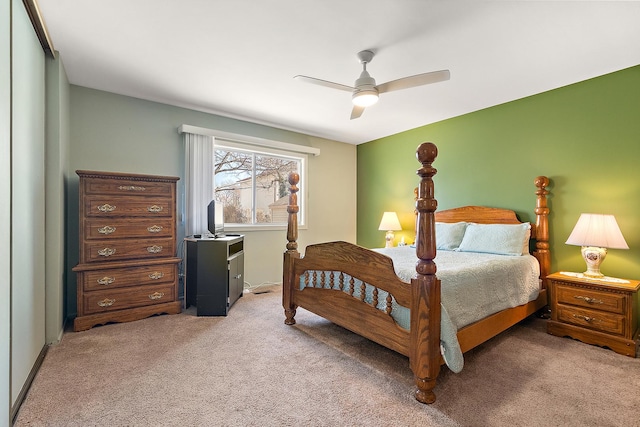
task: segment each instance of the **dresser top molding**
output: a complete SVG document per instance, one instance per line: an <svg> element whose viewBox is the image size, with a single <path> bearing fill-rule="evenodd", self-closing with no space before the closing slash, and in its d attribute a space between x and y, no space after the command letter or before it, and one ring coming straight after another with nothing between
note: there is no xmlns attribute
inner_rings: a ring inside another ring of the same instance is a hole
<svg viewBox="0 0 640 427"><path fill-rule="evenodd" d="M137 180L165 182L174 182L179 181L180 177L152 175L136 174L113 172L89 171L85 170L76 170L76 175L83 177L108 178L115 179L119 179L131 181L131 180L136 181Z"/></svg>

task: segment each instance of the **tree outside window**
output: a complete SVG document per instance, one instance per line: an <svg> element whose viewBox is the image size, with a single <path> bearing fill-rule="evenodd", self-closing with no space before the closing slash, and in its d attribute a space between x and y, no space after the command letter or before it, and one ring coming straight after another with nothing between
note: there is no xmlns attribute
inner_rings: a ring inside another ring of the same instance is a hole
<svg viewBox="0 0 640 427"><path fill-rule="evenodd" d="M259 225L264 224L286 224L287 220L286 206L288 205L289 187L287 179L290 172L295 171L300 173L303 158L294 156L279 155L248 150L216 144L214 177L215 193L216 201L224 203L224 216L225 224Z"/></svg>

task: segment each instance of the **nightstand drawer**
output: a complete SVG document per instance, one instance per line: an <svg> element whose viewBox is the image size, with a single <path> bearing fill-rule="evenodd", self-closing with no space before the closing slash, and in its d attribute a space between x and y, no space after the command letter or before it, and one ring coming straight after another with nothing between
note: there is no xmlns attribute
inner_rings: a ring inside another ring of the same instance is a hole
<svg viewBox="0 0 640 427"><path fill-rule="evenodd" d="M626 305L626 295L622 294L592 290L578 287L562 285L558 283L556 291L558 303L590 308L597 310L603 310L613 313L624 314Z"/></svg>
<svg viewBox="0 0 640 427"><path fill-rule="evenodd" d="M557 315L559 321L576 325L604 332L623 336L625 333L625 316L606 312L586 309L558 304L557 309Z"/></svg>

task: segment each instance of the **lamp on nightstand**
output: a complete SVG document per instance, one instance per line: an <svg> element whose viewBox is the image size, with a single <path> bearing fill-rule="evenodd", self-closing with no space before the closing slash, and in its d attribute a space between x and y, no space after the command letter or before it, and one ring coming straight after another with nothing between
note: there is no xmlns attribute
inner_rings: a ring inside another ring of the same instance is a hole
<svg viewBox="0 0 640 427"><path fill-rule="evenodd" d="M581 246L581 252L587 266L587 271L584 272L584 276L597 278L605 276L600 272L600 265L606 257L608 248L613 249L629 249L625 240L613 215L595 214L586 214L582 213L577 223L565 244Z"/></svg>
<svg viewBox="0 0 640 427"><path fill-rule="evenodd" d="M382 219L379 226L379 230L383 231L387 230L385 237L386 243L385 247L388 248L393 247L394 234L393 231L397 231L402 229L400 225L398 217L396 212L384 212Z"/></svg>

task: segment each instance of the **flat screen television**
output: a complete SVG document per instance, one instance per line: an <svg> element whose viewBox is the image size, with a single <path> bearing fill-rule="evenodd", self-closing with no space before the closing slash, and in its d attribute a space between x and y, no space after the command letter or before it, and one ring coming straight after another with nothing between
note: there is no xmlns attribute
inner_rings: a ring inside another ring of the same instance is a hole
<svg viewBox="0 0 640 427"><path fill-rule="evenodd" d="M224 236L224 204L213 200L208 204L208 229L211 234L216 237Z"/></svg>

